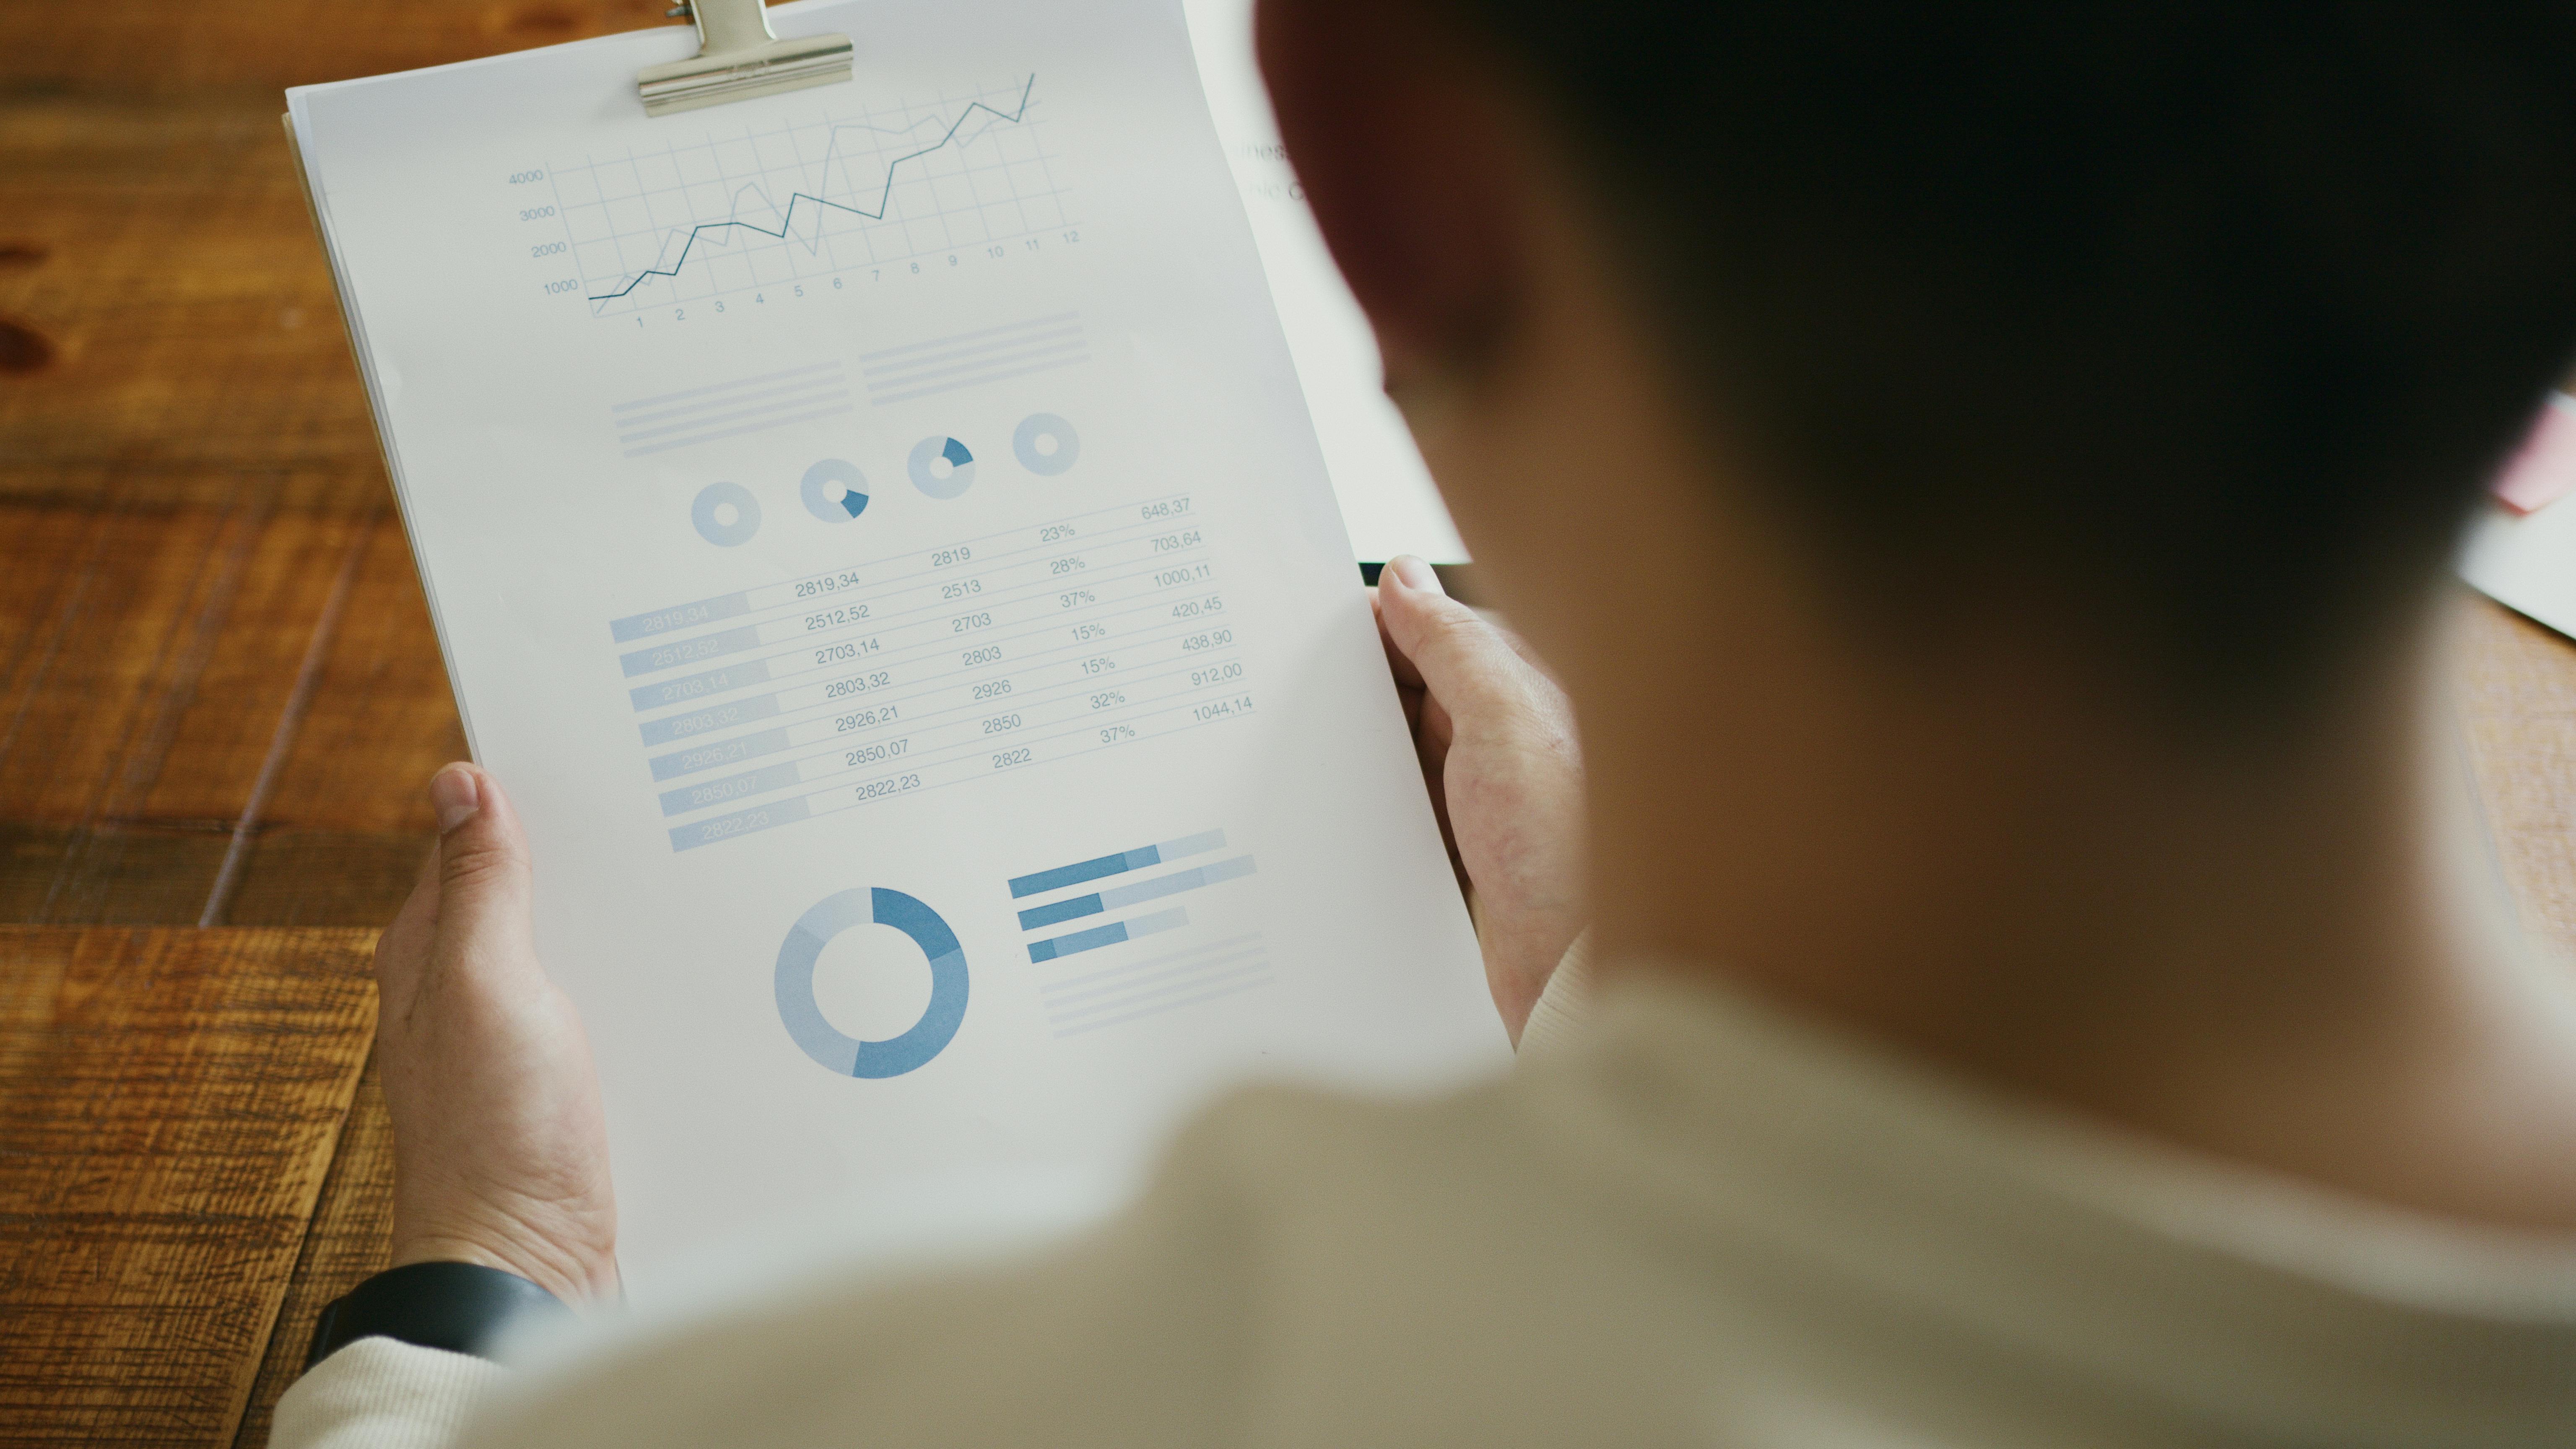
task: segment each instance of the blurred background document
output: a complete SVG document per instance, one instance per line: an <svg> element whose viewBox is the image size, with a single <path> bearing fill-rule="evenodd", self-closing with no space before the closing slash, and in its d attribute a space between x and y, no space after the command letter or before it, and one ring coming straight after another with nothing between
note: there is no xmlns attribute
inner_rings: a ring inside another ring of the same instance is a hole
<svg viewBox="0 0 2576 1449"><path fill-rule="evenodd" d="M516 792L536 843L541 950L584 1009L608 1089L628 1267L642 1285L691 1242L856 1186L990 1163L1130 1168L1182 1112L1249 1072L1384 1089L1448 1083L1505 1055L1469 925L1427 802L1297 376L1176 2L820 0L771 12L781 36L845 32L858 43L854 80L647 120L635 95L638 69L693 54L691 32L670 28L290 94L292 125L476 753Z"/></svg>
<svg viewBox="0 0 2576 1449"><path fill-rule="evenodd" d="M2460 570L2471 584L2503 604L2565 634L2576 635L2576 503L2568 496L2576 493L2576 397L2553 391L2525 442L2496 482L2493 501L2471 527Z"/></svg>
<svg viewBox="0 0 2576 1449"><path fill-rule="evenodd" d="M1186 9L1207 99L1246 208L1358 559L1376 562L1409 552L1437 563L1463 563L1468 557L1404 421L1381 389L1382 367L1372 330L1327 250L1279 136L1254 57L1251 0L1186 0Z"/></svg>

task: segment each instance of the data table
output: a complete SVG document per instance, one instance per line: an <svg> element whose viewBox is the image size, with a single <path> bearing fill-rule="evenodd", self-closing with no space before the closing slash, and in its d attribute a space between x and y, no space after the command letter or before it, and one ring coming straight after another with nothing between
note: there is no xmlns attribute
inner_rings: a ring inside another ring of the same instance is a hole
<svg viewBox="0 0 2576 1449"><path fill-rule="evenodd" d="M1237 718L1252 711L1254 698L1205 527L1187 495L1170 493L621 618L609 624L647 767L675 852L902 794Z"/></svg>

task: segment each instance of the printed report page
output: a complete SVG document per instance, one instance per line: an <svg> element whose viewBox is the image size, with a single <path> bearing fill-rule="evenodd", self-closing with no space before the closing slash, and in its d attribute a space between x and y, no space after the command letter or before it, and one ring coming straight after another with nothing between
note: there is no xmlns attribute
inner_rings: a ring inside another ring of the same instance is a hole
<svg viewBox="0 0 2576 1449"><path fill-rule="evenodd" d="M857 44L853 81L646 119L635 72L696 51L685 26L290 93L298 141L474 750L520 802L536 851L540 949L589 1025L608 1098L627 1269L641 1287L691 1247L798 1205L983 1164L1133 1171L1190 1108L1254 1075L1368 1090L1426 1090L1497 1065L1508 1055L1239 197L1203 101L1179 4L1161 0L820 0L771 12L780 35L846 32Z"/></svg>

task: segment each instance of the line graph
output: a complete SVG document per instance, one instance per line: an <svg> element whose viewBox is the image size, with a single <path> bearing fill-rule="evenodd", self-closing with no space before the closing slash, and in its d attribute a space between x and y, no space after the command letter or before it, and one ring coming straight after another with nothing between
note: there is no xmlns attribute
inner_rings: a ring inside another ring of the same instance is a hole
<svg viewBox="0 0 2576 1449"><path fill-rule="evenodd" d="M1070 223L1045 136L1034 72L1009 85L918 104L903 102L820 116L767 131L711 132L700 143L554 165L551 178L586 302L595 316L610 316L829 277L838 286L844 274L1049 231Z"/></svg>
<svg viewBox="0 0 2576 1449"><path fill-rule="evenodd" d="M784 241L793 233L796 204L806 202L882 222L891 202L897 167L903 162L922 158L948 145L978 109L1009 124L1022 121L1036 80L1033 73L1024 87L1018 105L1007 114L979 101L970 102L941 136L930 145L889 159L875 210L839 203L800 190L792 192L779 228L773 231L748 221L731 220L693 225L669 267L646 268L613 292L589 296L594 303L623 299L653 277L676 277L701 234L715 230L742 227ZM862 129L886 132L888 128L834 125L820 170L829 178L843 132ZM755 182L738 191L733 200L737 210L743 194L760 195L763 202L775 206Z"/></svg>

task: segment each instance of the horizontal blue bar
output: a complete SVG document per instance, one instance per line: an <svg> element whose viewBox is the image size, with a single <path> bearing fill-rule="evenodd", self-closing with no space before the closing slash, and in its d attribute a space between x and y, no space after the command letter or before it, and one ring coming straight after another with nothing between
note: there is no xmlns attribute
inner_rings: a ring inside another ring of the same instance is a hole
<svg viewBox="0 0 2576 1449"><path fill-rule="evenodd" d="M747 593L738 592L611 621L613 641L621 643L740 615L749 611Z"/></svg>
<svg viewBox="0 0 2576 1449"><path fill-rule="evenodd" d="M1029 955L1033 964L1103 947L1187 925L1188 917L1184 909L1174 909L1101 926L1029 944Z"/></svg>
<svg viewBox="0 0 2576 1449"><path fill-rule="evenodd" d="M771 677L768 660L754 660L629 690L633 708L639 711L705 698L768 681Z"/></svg>
<svg viewBox="0 0 2576 1449"><path fill-rule="evenodd" d="M1104 909L1101 896L1093 893L1018 912L1018 920L1024 931L1055 924L1084 916L1098 914Z"/></svg>
<svg viewBox="0 0 2576 1449"><path fill-rule="evenodd" d="M1155 847L1150 846L1135 850L1122 852L1067 866L1011 879L1009 885L1012 898L1019 898L1159 863L1160 857Z"/></svg>
<svg viewBox="0 0 2576 1449"><path fill-rule="evenodd" d="M1115 922L1110 924L1030 944L1028 949L1031 962L1038 963L1122 942L1129 939L1125 922Z"/></svg>
<svg viewBox="0 0 2576 1449"><path fill-rule="evenodd" d="M749 625L677 642L661 644L623 654L620 661L624 674L629 677L699 662L757 646L760 642L758 625Z"/></svg>
<svg viewBox="0 0 2576 1449"><path fill-rule="evenodd" d="M708 707L704 709L645 723L640 726L642 741L647 746L667 744L716 730L775 716L780 712L773 694Z"/></svg>
<svg viewBox="0 0 2576 1449"><path fill-rule="evenodd" d="M1100 891L1104 907L1114 909L1238 878L1254 873L1253 857L1247 855L1149 880Z"/></svg>
<svg viewBox="0 0 2576 1449"><path fill-rule="evenodd" d="M725 839L805 819L809 814L806 798L799 796L779 801L669 830L674 852L683 851Z"/></svg>
<svg viewBox="0 0 2576 1449"><path fill-rule="evenodd" d="M1012 898L1020 898L1220 848L1226 843L1223 830L1216 830L1010 879L1008 883Z"/></svg>
<svg viewBox="0 0 2576 1449"><path fill-rule="evenodd" d="M1255 872L1254 857L1247 855L1149 880L1068 899L1018 912L1018 919L1024 931L1054 924L1246 876Z"/></svg>
<svg viewBox="0 0 2576 1449"><path fill-rule="evenodd" d="M653 778L661 781L776 752L789 746L789 732L784 729L775 729L651 758L649 762Z"/></svg>
<svg viewBox="0 0 2576 1449"><path fill-rule="evenodd" d="M800 768L793 761L661 793L662 812L666 816L726 803L801 783Z"/></svg>

